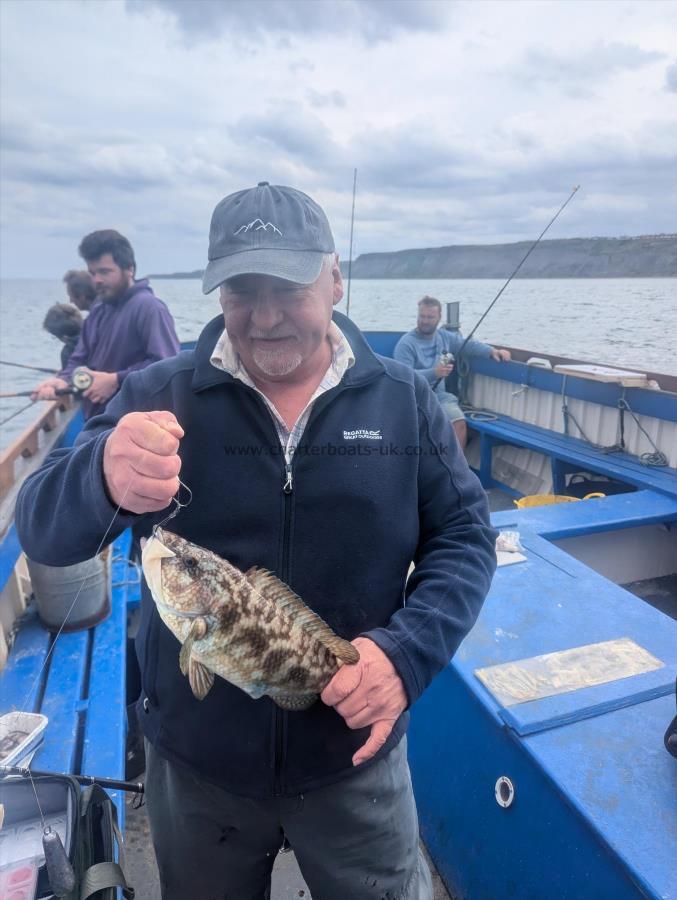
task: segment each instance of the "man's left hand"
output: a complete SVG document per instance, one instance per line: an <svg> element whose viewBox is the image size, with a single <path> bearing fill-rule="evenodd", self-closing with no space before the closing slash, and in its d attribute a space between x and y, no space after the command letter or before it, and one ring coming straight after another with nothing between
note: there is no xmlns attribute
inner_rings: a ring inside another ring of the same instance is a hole
<svg viewBox="0 0 677 900"><path fill-rule="evenodd" d="M117 374L115 373L104 372L87 369L88 373L92 376L92 383L88 389L83 392L83 396L95 403L104 403L112 397L117 391L119 386Z"/></svg>
<svg viewBox="0 0 677 900"><path fill-rule="evenodd" d="M358 637L352 643L360 651L360 659L355 665L347 664L342 666L322 692L321 698L324 703L335 708L350 728L355 729L371 726L371 734L365 744L353 755L352 762L356 766L373 757L385 743L397 719L407 706L407 697L401 680L389 658L374 642L366 638Z"/></svg>
<svg viewBox="0 0 677 900"><path fill-rule="evenodd" d="M501 348L492 348L490 356L496 361L502 362L511 360L511 354L509 350Z"/></svg>

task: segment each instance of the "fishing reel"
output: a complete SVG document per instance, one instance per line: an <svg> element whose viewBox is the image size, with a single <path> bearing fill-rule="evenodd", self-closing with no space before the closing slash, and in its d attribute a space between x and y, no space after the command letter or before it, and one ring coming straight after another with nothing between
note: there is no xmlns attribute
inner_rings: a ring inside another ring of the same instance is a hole
<svg viewBox="0 0 677 900"><path fill-rule="evenodd" d="M455 359L454 354L450 352L445 352L440 355L439 364L446 366L454 364Z"/></svg>
<svg viewBox="0 0 677 900"><path fill-rule="evenodd" d="M78 367L73 371L71 381L76 392L81 393L87 390L92 385L93 381L91 373L84 367Z"/></svg>

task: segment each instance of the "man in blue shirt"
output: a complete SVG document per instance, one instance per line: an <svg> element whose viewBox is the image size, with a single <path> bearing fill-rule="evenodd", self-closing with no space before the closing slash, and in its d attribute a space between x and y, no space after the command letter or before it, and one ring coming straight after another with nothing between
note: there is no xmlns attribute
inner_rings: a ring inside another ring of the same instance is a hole
<svg viewBox="0 0 677 900"><path fill-rule="evenodd" d="M420 371L432 387L453 427L461 447L465 448L467 441L467 425L457 397L446 390L445 379L454 369L453 361L444 359L444 354L457 355L464 343L464 338L460 333L438 328L441 319L442 309L439 299L426 295L419 301L418 308L417 327L403 336L398 342L394 351L394 358ZM466 343L463 352L465 356L491 358L497 361L508 361L512 357L509 350L495 348L472 339Z"/></svg>

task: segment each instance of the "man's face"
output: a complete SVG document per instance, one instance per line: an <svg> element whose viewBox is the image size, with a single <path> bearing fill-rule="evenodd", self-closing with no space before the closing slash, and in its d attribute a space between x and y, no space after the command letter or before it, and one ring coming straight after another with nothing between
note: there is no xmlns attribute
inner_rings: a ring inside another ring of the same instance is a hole
<svg viewBox="0 0 677 900"><path fill-rule="evenodd" d="M433 306L419 305L418 309L417 326L417 330L424 335L433 335L441 319L441 312L437 307Z"/></svg>
<svg viewBox="0 0 677 900"><path fill-rule="evenodd" d="M270 381L292 381L314 373L315 368L326 364L324 352L327 333L331 319L332 307L344 296L340 270L336 261L330 269L324 266L317 280L308 286L265 275L245 275L234 277L221 285L220 299L226 328L230 339L243 364L252 377Z"/></svg>
<svg viewBox="0 0 677 900"><path fill-rule="evenodd" d="M133 283L134 277L133 269L122 269L115 262L111 254L107 253L95 260L87 261L87 268L92 278L93 284L98 298L107 301L112 301L123 295Z"/></svg>

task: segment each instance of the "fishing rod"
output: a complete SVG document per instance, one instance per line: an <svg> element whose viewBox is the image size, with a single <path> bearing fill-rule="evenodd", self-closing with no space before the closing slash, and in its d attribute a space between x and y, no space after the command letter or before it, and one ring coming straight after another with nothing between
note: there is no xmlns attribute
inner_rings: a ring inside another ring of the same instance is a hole
<svg viewBox="0 0 677 900"><path fill-rule="evenodd" d="M8 422L20 414L34 405L36 401L31 401L27 404L20 408L6 418L0 421L0 427L4 426Z"/></svg>
<svg viewBox="0 0 677 900"><path fill-rule="evenodd" d="M54 389L55 396L73 395L77 396L84 392L92 385L93 381L92 375L86 367L78 367L73 371L72 378L72 384L69 388ZM29 391L13 392L4 392L0 393L0 399L19 397L32 397L36 390ZM37 402L37 400L31 400L30 403L22 407L0 422L1 427ZM18 365L20 364L9 363L12 365ZM43 371L52 371L44 369Z"/></svg>
<svg viewBox="0 0 677 900"><path fill-rule="evenodd" d="M573 189L568 197L528 250L515 269L509 277L468 335L465 339L457 355L460 356L468 342L472 337L484 319L488 314L516 274L547 232L569 203L581 186L577 184Z"/></svg>
<svg viewBox="0 0 677 900"><path fill-rule="evenodd" d="M89 370L85 367L80 366L73 370L72 377L72 384L66 388L59 388L54 390L55 396L73 395L77 395L87 390L93 384L93 377ZM0 392L0 398L4 399L16 397L31 397L37 390L33 390L10 392Z"/></svg>
<svg viewBox="0 0 677 900"><path fill-rule="evenodd" d="M58 370L46 368L30 365L4 360L0 360L0 364L5 365L51 374L57 374Z"/></svg>
<svg viewBox="0 0 677 900"><path fill-rule="evenodd" d="M0 392L0 399L3 399L19 397L31 397L35 392L35 390L26 390L28 391L12 392ZM56 389L54 391L55 396L59 396L80 394L82 390L75 387L68 387L70 388Z"/></svg>
<svg viewBox="0 0 677 900"><path fill-rule="evenodd" d="M346 314L349 318L351 280L353 241L354 220L355 210L356 182L357 176L357 167L354 170L354 177L352 203L350 238L349 258L348 267L348 282L347 291Z"/></svg>
<svg viewBox="0 0 677 900"><path fill-rule="evenodd" d="M97 776L69 774L68 777L74 778L79 784L87 786L96 784L106 789L122 791L137 794L144 794L145 788L143 783L126 781ZM28 767L14 766L0 766L0 776L18 775L29 780L31 776L43 777L64 775L60 773L48 771L39 771Z"/></svg>
<svg viewBox="0 0 677 900"><path fill-rule="evenodd" d="M537 238L520 261L465 339L456 355L460 363L460 359L466 346L473 336L476 331L498 300L509 284L516 275L526 260L540 242L544 236L572 199L579 189L581 185L576 185L562 205ZM442 379L441 377L434 383L433 388L434 391Z"/></svg>

